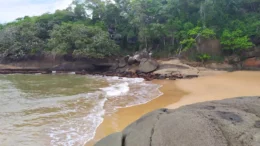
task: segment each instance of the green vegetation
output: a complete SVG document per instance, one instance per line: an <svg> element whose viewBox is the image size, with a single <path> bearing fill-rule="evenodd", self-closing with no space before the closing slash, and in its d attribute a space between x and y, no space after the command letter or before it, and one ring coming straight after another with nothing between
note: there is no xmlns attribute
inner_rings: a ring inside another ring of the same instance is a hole
<svg viewBox="0 0 260 146"><path fill-rule="evenodd" d="M82 24L76 24L64 23L56 27L55 26L50 35L51 40L50 38L48 41L48 47L53 49L53 51L59 54L72 54L75 56L84 56L89 57L102 58L106 56L112 56L111 52L115 52L118 51L118 47L114 42L114 41L109 38L108 33L107 33L99 28L91 27L86 26Z"/></svg>
<svg viewBox="0 0 260 146"><path fill-rule="evenodd" d="M203 62L203 63L209 60L210 58L211 60L211 56L207 54L200 54L197 56L199 61Z"/></svg>
<svg viewBox="0 0 260 146"><path fill-rule="evenodd" d="M247 35L243 35L243 32L240 30L233 31L231 32L228 30L224 30L224 31L221 37L221 42L223 46L223 49L231 50L233 51L241 49L247 49L253 46L253 43L249 41L249 37Z"/></svg>
<svg viewBox="0 0 260 146"><path fill-rule="evenodd" d="M124 52L133 52L137 50L146 48L158 53L172 55L181 53L190 49L197 49L201 40L219 39L221 42L223 53L227 55L259 45L260 41L260 0L237 0L233 1L227 0L116 0L112 2L108 0L86 0L82 2L75 0L70 7L65 10L59 10L52 14L44 14L40 16L19 18L15 21L6 24L0 25L0 59L18 60L30 58L32 56L40 56L45 54L52 53L59 55L71 55L77 57L87 57L102 58L112 56ZM201 60L209 60L207 58Z"/></svg>

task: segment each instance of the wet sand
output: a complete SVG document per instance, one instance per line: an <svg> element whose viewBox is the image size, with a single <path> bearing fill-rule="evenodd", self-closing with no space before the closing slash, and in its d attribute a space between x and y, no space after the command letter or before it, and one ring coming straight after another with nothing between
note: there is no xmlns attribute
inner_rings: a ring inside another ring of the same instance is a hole
<svg viewBox="0 0 260 146"><path fill-rule="evenodd" d="M157 98L146 104L131 107L118 109L118 111L113 114L109 115L106 115L102 124L98 127L95 138L87 144L85 145L88 146L93 146L95 142L104 137L115 132L117 132L121 131L127 126L139 118L143 115L156 109L163 108L171 104L171 103L175 103L179 101L181 97L188 93L178 89L174 83L174 81L166 80L154 80L153 83L163 85L160 89L160 91L164 93L164 95Z"/></svg>
<svg viewBox="0 0 260 146"><path fill-rule="evenodd" d="M240 71L239 72L221 73L216 75L200 77L195 79L190 79L173 81L167 80L156 80L152 82L162 85L160 89L164 94L156 99L146 104L132 107L119 109L117 112L111 115L107 115L104 117L104 121L99 127L96 134L95 138L89 143L85 146L93 146L95 142L104 137L112 133L120 131L124 129L128 125L139 118L143 115L156 109L167 107L173 109L182 106L200 102L215 100L219 100L229 98L245 96L260 96L260 72Z"/></svg>

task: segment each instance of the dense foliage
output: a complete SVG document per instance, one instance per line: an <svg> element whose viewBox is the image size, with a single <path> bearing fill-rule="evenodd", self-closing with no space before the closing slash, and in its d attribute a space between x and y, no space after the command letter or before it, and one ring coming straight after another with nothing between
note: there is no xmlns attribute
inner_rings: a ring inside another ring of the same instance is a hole
<svg viewBox="0 0 260 146"><path fill-rule="evenodd" d="M82 24L69 24L65 23L58 26L55 26L50 35L51 40L50 38L48 41L48 47L53 49L53 51L58 53L59 54L72 54L75 56L83 56L99 58L103 58L103 57L112 55L111 52L116 52L118 48L118 46L112 41L114 40L109 39L108 33L107 33L99 28L89 27Z"/></svg>
<svg viewBox="0 0 260 146"><path fill-rule="evenodd" d="M114 0L113 2L109 0L85 0L83 3L76 0L65 10L58 10L52 14L44 14L40 16L19 18L15 21L7 24L0 25L0 50L1 58L6 58L16 60L28 58L28 56L39 55L46 53L67 54L76 56L101 58L113 55L118 52L132 52L137 50L146 48L155 52L166 52L170 55L198 47L199 40L216 39L220 40L224 50L232 50L233 53L237 50L249 49L260 44L260 0L237 0L233 1L229 0Z"/></svg>

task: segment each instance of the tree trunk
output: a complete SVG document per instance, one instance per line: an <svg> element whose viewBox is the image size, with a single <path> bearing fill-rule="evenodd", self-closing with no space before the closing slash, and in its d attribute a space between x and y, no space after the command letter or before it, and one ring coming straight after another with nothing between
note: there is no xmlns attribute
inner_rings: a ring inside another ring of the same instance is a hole
<svg viewBox="0 0 260 146"><path fill-rule="evenodd" d="M164 48L166 45L166 38L164 36Z"/></svg>
<svg viewBox="0 0 260 146"><path fill-rule="evenodd" d="M145 36L145 45L146 49L148 45L147 42L147 38Z"/></svg>
<svg viewBox="0 0 260 146"><path fill-rule="evenodd" d="M117 31L116 26L117 26L117 22L115 18L115 33Z"/></svg>

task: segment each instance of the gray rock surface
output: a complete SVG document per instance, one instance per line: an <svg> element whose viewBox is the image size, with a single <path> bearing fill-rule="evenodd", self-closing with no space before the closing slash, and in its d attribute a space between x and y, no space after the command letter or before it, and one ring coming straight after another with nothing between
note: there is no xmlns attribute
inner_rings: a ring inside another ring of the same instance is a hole
<svg viewBox="0 0 260 146"><path fill-rule="evenodd" d="M121 132L122 138L120 134L116 134L120 136L110 136L98 142L95 146L117 146L121 143L121 146L260 146L260 97L245 97L241 98L227 99L226 100L201 103L185 106L175 110L162 109L146 114L138 120L130 125Z"/></svg>
<svg viewBox="0 0 260 146"><path fill-rule="evenodd" d="M260 49L256 47L255 48L249 51L246 51L241 55L246 58L260 57Z"/></svg>
<svg viewBox="0 0 260 146"><path fill-rule="evenodd" d="M142 51L136 52L133 56L129 56L129 54L126 62L130 65L137 63L140 63L142 59L149 59L150 57L151 52L150 54L145 48L144 50L140 50Z"/></svg>
<svg viewBox="0 0 260 146"><path fill-rule="evenodd" d="M230 64L236 64L240 62L241 60L240 56L236 55L233 55L225 58L226 62L228 62Z"/></svg>
<svg viewBox="0 0 260 146"><path fill-rule="evenodd" d="M127 64L126 60L124 59L126 58L121 58L123 59L119 59L118 67L121 68L125 67Z"/></svg>
<svg viewBox="0 0 260 146"><path fill-rule="evenodd" d="M121 132L117 133L115 133L108 136L102 140L96 143L95 146L121 146L122 144L122 140L123 136Z"/></svg>
<svg viewBox="0 0 260 146"><path fill-rule="evenodd" d="M142 59L140 63L138 71L139 70L141 72L145 73L149 73L155 71L159 66L158 62L154 61L156 60L148 59Z"/></svg>

